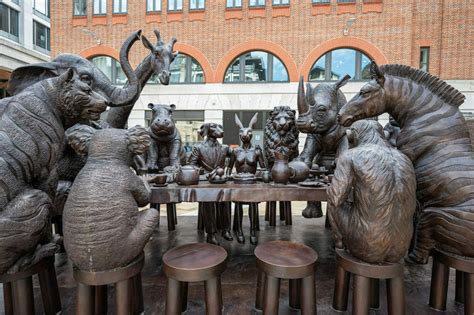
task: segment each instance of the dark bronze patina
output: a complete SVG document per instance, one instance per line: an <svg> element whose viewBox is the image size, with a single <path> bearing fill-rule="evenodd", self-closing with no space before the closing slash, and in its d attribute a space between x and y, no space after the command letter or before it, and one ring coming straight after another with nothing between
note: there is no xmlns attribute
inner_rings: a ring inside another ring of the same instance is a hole
<svg viewBox="0 0 474 315"><path fill-rule="evenodd" d="M199 144L194 146L189 160L189 164L196 167L199 167L208 173L214 172L218 168L225 169L225 164L226 158L230 157L230 152L229 146L221 145L217 139L223 138L224 134L223 126L216 123L206 123L201 126L199 132L200 136L206 138ZM218 244L216 237L216 211L218 211L219 206L224 206L225 211L221 214L224 220L222 235L225 239L229 240L233 239L230 231L231 205L219 205L205 204L203 208L204 223L206 226L207 242L214 244Z"/></svg>
<svg viewBox="0 0 474 315"><path fill-rule="evenodd" d="M337 248L345 248L355 257L370 263L389 262L397 262L407 254L413 233L413 218L416 206L416 185L414 169L409 159L403 154L391 146L384 137L382 126L375 120L362 120L355 123L346 131L351 148L339 155L335 172L330 186L328 190L328 213Z"/></svg>
<svg viewBox="0 0 474 315"><path fill-rule="evenodd" d="M465 96L442 80L428 73L403 65L384 65L379 67L373 62L370 69L373 79L361 88L360 92L339 111L339 122L347 127L354 121L367 117L371 117L387 112L400 124L401 130L397 140L397 147L410 158L415 168L417 183L417 199L422 212L416 226L414 247L410 255L410 261L425 263L432 249L437 248L453 254L474 257L474 156L467 125L458 107L465 101Z"/></svg>
<svg viewBox="0 0 474 315"><path fill-rule="evenodd" d="M305 162L311 169L314 163L328 168L332 174L332 163L339 153L347 148L347 140L345 136L345 127L338 125L336 117L339 110L346 102L346 99L340 88L346 84L350 78L347 74L335 83L321 83L314 87L307 83L306 93L304 87L303 77L300 78L298 93L298 118L296 124L299 131L307 134L305 144L303 150L296 160ZM322 216L321 203L309 202L307 206L303 211L302 215L307 218L317 218Z"/></svg>
<svg viewBox="0 0 474 315"><path fill-rule="evenodd" d="M173 172L180 166L185 157L180 134L172 118L172 114L176 107L174 104L168 105L150 103L148 106L152 111L153 114L149 130L152 141L147 154L145 154L146 166L147 171L151 173L161 171Z"/></svg>
<svg viewBox="0 0 474 315"><path fill-rule="evenodd" d="M159 214L154 208L138 211L138 207L145 207L150 201L150 188L145 180L138 177L130 168L135 155L143 154L150 144L150 138L146 129L139 127L134 127L128 130L110 128L99 130L83 125L78 125L68 130L68 143L80 154L88 154L88 159L86 164L79 173L72 187L66 203L63 216L64 226L64 243L69 257L76 267L83 271L103 271L125 266L138 256L142 251L159 219Z"/></svg>

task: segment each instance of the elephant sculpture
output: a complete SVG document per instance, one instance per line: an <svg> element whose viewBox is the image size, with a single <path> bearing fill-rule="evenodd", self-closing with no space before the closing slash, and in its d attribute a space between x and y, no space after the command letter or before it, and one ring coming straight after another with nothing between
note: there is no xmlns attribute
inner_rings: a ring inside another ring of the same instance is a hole
<svg viewBox="0 0 474 315"><path fill-rule="evenodd" d="M39 245L46 244L52 249L51 238L43 238L49 228L50 211L58 182L58 163L63 155L65 144L65 128L80 121L97 119L110 103L101 95L95 92L75 74L74 70L70 69L61 75L38 82L11 97L0 100L0 106L3 110L0 120L0 189L0 273L19 270L36 261L37 257L46 255ZM134 34L129 38L130 46L139 38ZM126 57L129 49L122 49L122 56ZM132 81L138 82L131 71L130 77ZM50 249L47 254L52 254Z"/></svg>
<svg viewBox="0 0 474 315"><path fill-rule="evenodd" d="M300 79L298 91L298 110L299 114L296 124L299 131L307 134L303 152L295 159L304 162L311 168L314 162L320 165L327 161L331 161L324 163L331 169L331 164L340 152L347 149L347 141L345 132L346 128L338 124L336 119L338 111L346 102L346 99L340 88L345 85L350 78L347 74L335 83L320 83L314 88L308 83L305 91L302 76ZM307 218L317 218L322 216L321 202L308 202L307 207L303 210L302 215Z"/></svg>
<svg viewBox="0 0 474 315"><path fill-rule="evenodd" d="M159 220L159 213L155 208L139 211L139 207L143 207L149 203L151 190L147 182L139 177L130 169L135 155L142 154L147 150L150 144L150 137L146 129L137 126L127 130L111 128L97 130L86 125L77 125L67 130L67 139L70 145L82 155L88 154L87 164L80 171L71 189L64 208L63 218L64 224L64 245L72 262L81 270L92 271L103 271L125 266L140 254Z"/></svg>
<svg viewBox="0 0 474 315"><path fill-rule="evenodd" d="M338 158L333 180L328 192L328 214L337 248L346 248L353 256L370 263L397 262L407 254L413 232L413 218L416 206L416 186L415 171L411 162L407 156L391 146L385 138L382 127L376 120L362 120L354 123L347 131L348 140L351 148L341 153Z"/></svg>

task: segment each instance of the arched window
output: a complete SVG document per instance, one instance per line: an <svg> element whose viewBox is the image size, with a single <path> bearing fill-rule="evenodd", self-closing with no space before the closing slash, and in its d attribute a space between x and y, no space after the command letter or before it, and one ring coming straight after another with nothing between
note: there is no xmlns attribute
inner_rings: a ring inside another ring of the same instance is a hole
<svg viewBox="0 0 474 315"><path fill-rule="evenodd" d="M202 67L197 60L190 56L185 54L180 53L173 61L170 66L171 77L170 80L170 84L180 84L201 83L205 83L205 77L204 72ZM155 84L159 83L158 77L154 74L147 83Z"/></svg>
<svg viewBox="0 0 474 315"><path fill-rule="evenodd" d="M347 48L342 48L330 51L319 58L312 67L309 74L309 81L328 81L337 80L348 73L351 76L353 80L370 80L369 69L371 59L360 51Z"/></svg>
<svg viewBox="0 0 474 315"><path fill-rule="evenodd" d="M96 65L110 80L113 84L118 85L123 85L128 81L123 71L119 62L113 58L106 56L97 56L90 59L90 61Z"/></svg>
<svg viewBox="0 0 474 315"><path fill-rule="evenodd" d="M280 59L269 53L262 51L252 51L243 54L236 58L228 67L224 78L224 83L233 82L288 82L289 78L288 71Z"/></svg>

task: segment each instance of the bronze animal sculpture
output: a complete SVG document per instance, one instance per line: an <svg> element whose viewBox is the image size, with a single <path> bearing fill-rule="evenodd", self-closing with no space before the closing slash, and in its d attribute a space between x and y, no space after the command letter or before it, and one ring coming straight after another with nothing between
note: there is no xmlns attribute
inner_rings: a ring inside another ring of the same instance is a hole
<svg viewBox="0 0 474 315"><path fill-rule="evenodd" d="M384 133L386 138L392 146L396 147L397 139L400 133L400 127L399 125L392 116L389 117L389 121L384 127Z"/></svg>
<svg viewBox="0 0 474 315"><path fill-rule="evenodd" d="M229 147L225 145L221 145L217 139L223 138L224 134L223 126L216 123L204 123L198 132L200 136L205 138L200 144L193 146L192 152L189 158L189 164L196 167L202 168L205 172L210 173L219 168L225 169L225 165L226 159L230 157L230 151ZM205 206L203 210L203 218L205 225L207 236L207 242L215 244L219 244L216 238L216 216L221 214L217 207L223 207L222 215L224 220L223 225L222 236L227 240L233 240L230 230L230 223L231 211L230 204L226 203L222 204L210 203L205 203Z"/></svg>
<svg viewBox="0 0 474 315"><path fill-rule="evenodd" d="M464 102L465 96L445 82L430 74L404 65L384 65L379 68L376 64L372 62L370 70L373 79L361 88L360 92L351 99L339 112L339 122L343 125L348 126L355 121L367 117L371 117L387 112L400 124L401 130L397 140L397 146L414 164L417 182L417 199L422 210L422 214L417 223L413 250L408 257L410 261L426 263L431 250L435 248L454 254L470 257L474 257L474 164L473 151L466 123L458 107Z"/></svg>
<svg viewBox="0 0 474 315"><path fill-rule="evenodd" d="M274 151L279 147L286 147L288 150L288 156L290 161L298 156L298 143L299 145L298 137L299 133L296 127L295 111L288 106L275 106L273 110L270 113L265 125L264 136L264 154L267 165L271 169L275 160Z"/></svg>
<svg viewBox="0 0 474 315"><path fill-rule="evenodd" d="M31 255L37 246L36 242L42 242L39 231L50 228L44 218L49 218L50 200L54 197L58 181L57 167L65 148L65 126L82 120L95 119L110 105L105 98L95 92L86 84L76 77L73 70L69 69L63 75L41 81L24 90L15 96L0 100L0 107L4 108L0 121L0 151L2 167L0 167L0 233L2 237L2 250L0 254L1 274L10 268L9 264L19 260L25 255ZM21 237L16 234L22 230Z"/></svg>
<svg viewBox="0 0 474 315"><path fill-rule="evenodd" d="M275 106L267 119L264 130L264 152L265 162L269 170L272 170L275 160L275 150L282 147L287 149L288 160L290 161L298 156L298 149L299 141L298 139L299 133L296 128L295 117L296 111L292 110L289 106ZM284 212L291 213L291 203L286 201L280 203L280 219L285 220ZM269 219L270 209L276 209L276 202L267 202L265 219Z"/></svg>
<svg viewBox="0 0 474 315"><path fill-rule="evenodd" d="M339 109L346 103L346 99L340 88L346 84L351 77L346 75L335 83L320 83L314 88L308 83L305 93L302 76L300 79L298 91L298 118L296 122L297 129L301 132L307 134L303 150L296 160L305 162L310 169L315 161L319 165L323 164L323 157L332 162L343 151L347 148L346 128L338 124L336 119ZM317 218L323 215L321 206L321 202L308 202L307 207L303 210L302 215L307 218Z"/></svg>
<svg viewBox="0 0 474 315"><path fill-rule="evenodd" d="M130 168L132 164L134 155L143 154L150 144L150 138L146 129L137 126L127 130L110 128L99 130L83 125L76 125L67 131L68 142L79 154L88 155L87 163L81 170L75 180L65 205L63 216L64 224L64 244L70 259L79 270L92 271L103 271L125 266L140 254L159 220L159 213L153 208L139 211L138 207L143 207L148 204L151 191L145 180L140 179Z"/></svg>
<svg viewBox="0 0 474 315"><path fill-rule="evenodd" d="M241 146L232 150L228 169L228 173L230 174L235 164L236 171L238 174L242 174L246 173L255 175L257 170L257 165L261 168L266 168L262 150L258 145L252 145L252 130L257 122L258 112L252 118L248 126L249 127L244 127L237 115L235 115L235 122L239 130L239 137L241 141ZM240 203L236 203L234 214L234 225L233 229L237 236L237 241L240 243L245 243L245 238L242 229L243 210ZM252 203L249 207L250 231L250 240L251 244L257 244L257 239L256 232L258 229L257 225L258 207L258 203Z"/></svg>
<svg viewBox="0 0 474 315"><path fill-rule="evenodd" d="M184 151L182 146L181 135L172 118L172 114L176 107L174 104L169 105L155 104L150 103L148 106L153 112L152 120L150 126L149 131L152 141L149 150L145 155L146 167L149 172L166 171L172 171L177 169L181 164L181 160L185 159Z"/></svg>
<svg viewBox="0 0 474 315"><path fill-rule="evenodd" d="M328 191L328 213L337 248L346 248L353 256L370 263L397 262L407 254L413 234L413 217L416 206L416 183L414 169L410 160L403 154L388 143L384 137L382 126L375 120L362 120L356 122L347 130L348 138L351 148L341 153L338 158L334 176ZM347 200L352 191L351 203Z"/></svg>

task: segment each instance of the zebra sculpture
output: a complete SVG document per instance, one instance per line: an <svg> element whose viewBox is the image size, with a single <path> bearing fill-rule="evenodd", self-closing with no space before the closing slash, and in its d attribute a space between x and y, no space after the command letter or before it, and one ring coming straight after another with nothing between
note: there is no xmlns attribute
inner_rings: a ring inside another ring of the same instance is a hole
<svg viewBox="0 0 474 315"><path fill-rule="evenodd" d="M417 223L413 249L409 256L408 261L426 263L431 250L435 248L451 253L474 258L474 155L466 123L458 107L464 102L465 97L459 91L433 75L404 65L386 65L379 67L373 62L370 69L373 79L362 88L339 112L338 121L345 126L350 126L354 121L388 112L400 125L401 130L397 140L397 146L414 164L417 183L417 198L422 211Z"/></svg>

